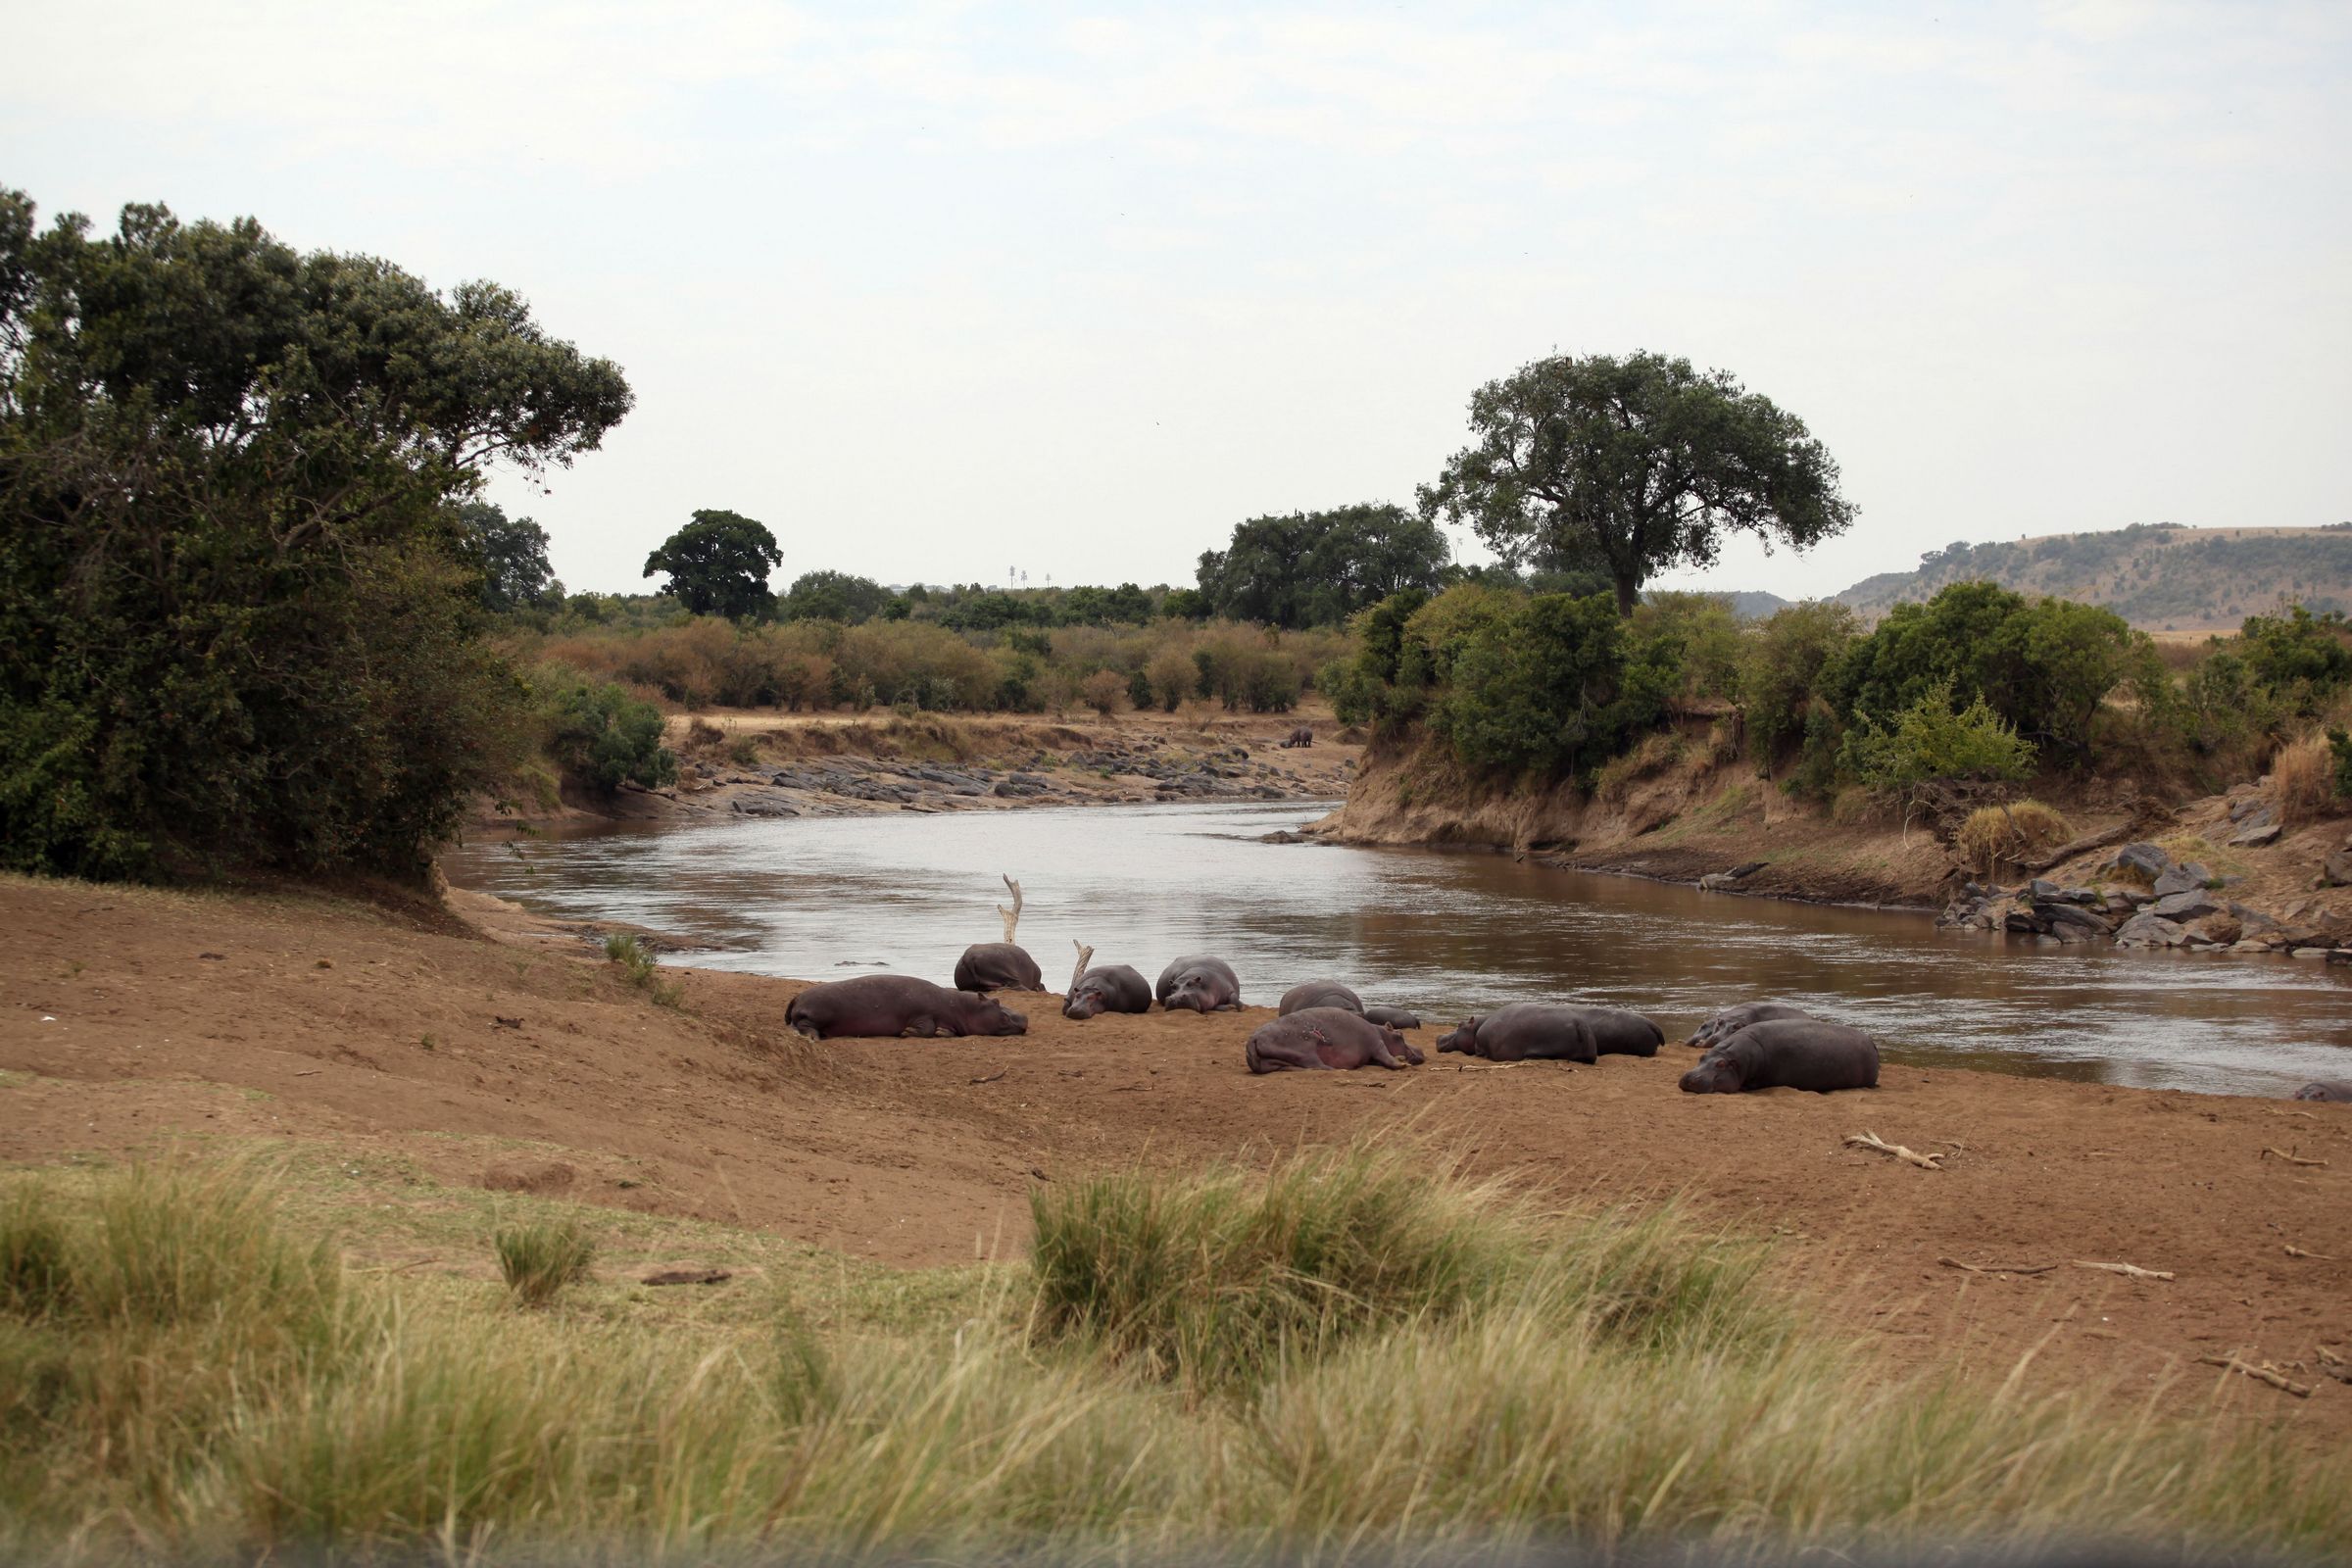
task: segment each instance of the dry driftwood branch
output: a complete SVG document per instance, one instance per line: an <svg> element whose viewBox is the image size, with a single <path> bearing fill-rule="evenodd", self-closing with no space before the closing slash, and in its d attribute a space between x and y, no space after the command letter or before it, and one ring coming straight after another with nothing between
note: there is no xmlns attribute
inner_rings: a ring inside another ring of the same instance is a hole
<svg viewBox="0 0 2352 1568"><path fill-rule="evenodd" d="M1007 1076L1009 1069L1007 1068L994 1074L969 1080L970 1084L974 1086L983 1085L1001 1080Z"/></svg>
<svg viewBox="0 0 2352 1568"><path fill-rule="evenodd" d="M1979 1274L2009 1274L2029 1276L2050 1272L2060 1265L2056 1263L2034 1265L1976 1265L1948 1256L1938 1258L1940 1264Z"/></svg>
<svg viewBox="0 0 2352 1568"><path fill-rule="evenodd" d="M2135 1279L2169 1281L2176 1279L2174 1272L2145 1269L2129 1263L2081 1260L2074 1260L2076 1266L2088 1269L2113 1273Z"/></svg>
<svg viewBox="0 0 2352 1568"><path fill-rule="evenodd" d="M1070 984L1070 991L1074 992L1079 982L1084 976L1093 956L1095 950L1092 946L1082 946L1073 939L1073 947L1076 951L1076 960Z"/></svg>
<svg viewBox="0 0 2352 1568"><path fill-rule="evenodd" d="M2138 822L2134 816L2120 827L2078 838L2043 857L2032 860L2020 859L2015 862L2023 869L2036 872L2045 871L2083 853L2121 843L2132 838Z"/></svg>
<svg viewBox="0 0 2352 1568"><path fill-rule="evenodd" d="M2305 1157L2272 1147L2266 1147L2261 1153L2263 1158L2276 1157L2294 1165L2308 1167L2326 1167L2328 1163L2327 1159Z"/></svg>
<svg viewBox="0 0 2352 1568"><path fill-rule="evenodd" d="M710 1268L697 1270L680 1269L661 1271L644 1277L641 1283L647 1286L711 1285L724 1282L732 1277L731 1272L725 1269Z"/></svg>
<svg viewBox="0 0 2352 1568"><path fill-rule="evenodd" d="M2289 1257L2316 1260L2330 1261L2335 1260L2331 1254L2321 1254L2307 1250L2290 1244L2285 1244L2282 1249Z"/></svg>
<svg viewBox="0 0 2352 1568"><path fill-rule="evenodd" d="M1017 924L1022 906L1022 891L1020 885L1006 874L1000 874L1011 893L1013 900L1012 907L1008 910L1002 905L996 906L1003 922L1004 940L1008 945L1014 943Z"/></svg>
<svg viewBox="0 0 2352 1568"><path fill-rule="evenodd" d="M2324 1374L2343 1383L2352 1384L2352 1361L2344 1353L2327 1346L2316 1347L2316 1352Z"/></svg>
<svg viewBox="0 0 2352 1568"><path fill-rule="evenodd" d="M1846 1135L1842 1145L1882 1152L1923 1169L1941 1170L1944 1154L1923 1154L1902 1146L1886 1144L1874 1132Z"/></svg>
<svg viewBox="0 0 2352 1568"><path fill-rule="evenodd" d="M2292 1382L2268 1361L2258 1366L2231 1356L2200 1356L2199 1363L2226 1368L2302 1398L2311 1397L2313 1386Z"/></svg>

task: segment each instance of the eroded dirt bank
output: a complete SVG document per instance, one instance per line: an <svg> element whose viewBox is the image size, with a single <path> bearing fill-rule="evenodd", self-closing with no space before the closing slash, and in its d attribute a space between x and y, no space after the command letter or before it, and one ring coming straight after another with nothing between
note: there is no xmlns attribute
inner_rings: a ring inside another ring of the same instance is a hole
<svg viewBox="0 0 2352 1568"><path fill-rule="evenodd" d="M2148 799L2130 779L2092 777L2062 799L2069 840L2032 860L1984 877L1949 844L1951 820L1889 812L1841 822L1831 808L1791 799L1740 761L1718 764L1696 744L1664 765L1620 780L1589 798L1570 784L1517 791L1464 775L1438 747L1367 753L1344 806L1308 830L1339 843L1483 847L1560 866L1699 883L1731 894L1945 909L1950 921L2054 943L2156 937L2151 944L2352 956L2352 816L2282 821L2262 781L2250 781L2225 794L2175 804ZM2145 875L2116 868L2120 852L2161 846ZM2178 887L2161 878L2175 864L2185 868ZM2159 903L2193 884L2202 896ZM2132 923L2142 912L2166 923Z"/></svg>
<svg viewBox="0 0 2352 1568"><path fill-rule="evenodd" d="M649 1213L732 1219L892 1264L943 1264L1021 1247L1032 1187L1115 1163L1266 1153L1375 1128L1405 1128L1574 1204L1676 1197L1774 1243L1777 1270L1830 1313L1912 1361L2004 1371L2032 1351L2028 1380L2045 1386L2104 1380L2126 1403L2161 1387L2166 1409L2225 1405L2326 1443L2352 1439L2352 1391L2321 1376L2319 1349L2352 1341L2352 1105L2271 1102L1893 1066L1875 1093L1691 1097L1674 1089L1690 1054L1495 1068L1445 1056L1410 1072L1248 1076L1240 1048L1265 1011L1063 1021L1047 996L1014 997L1033 1032L1007 1040L806 1044L782 1028L793 981L665 968L681 994L664 1006L567 941L513 935L320 899L188 895L0 879L0 907L20 942L0 1024L0 1159L26 1161L289 1140L402 1154L444 1182L525 1188ZM2196 1363L2235 1349L2323 1385L2304 1400ZM1927 1171L1841 1143L1864 1130L1942 1158ZM2173 1279L2127 1279L2078 1262L2125 1262ZM2047 1271L1968 1273L1944 1260Z"/></svg>
<svg viewBox="0 0 2352 1568"><path fill-rule="evenodd" d="M1061 721L1021 714L819 714L720 710L671 717L664 739L681 758L680 778L672 789L626 788L612 796L567 794L563 801L500 808L485 801L468 829L474 837L493 837L568 821L614 819L690 823L752 817L813 817L1003 809L1030 806L1102 805L1175 801L1331 800L1346 795L1361 753L1325 710L1311 704L1297 713L1273 715L1138 712ZM1286 744L1301 726L1314 738L1310 746Z"/></svg>

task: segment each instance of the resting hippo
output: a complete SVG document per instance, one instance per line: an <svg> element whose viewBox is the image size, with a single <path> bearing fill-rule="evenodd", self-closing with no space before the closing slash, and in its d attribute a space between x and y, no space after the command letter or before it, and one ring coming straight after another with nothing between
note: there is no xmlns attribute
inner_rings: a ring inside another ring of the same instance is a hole
<svg viewBox="0 0 2352 1568"><path fill-rule="evenodd" d="M1151 988L1137 969L1123 964L1089 968L1073 986L1064 1001L1063 1016L1084 1021L1104 1012L1148 1013L1153 1000Z"/></svg>
<svg viewBox="0 0 2352 1568"><path fill-rule="evenodd" d="M1811 1016L1800 1009L1784 1004L1766 1002L1744 1004L1721 1010L1703 1022L1686 1044L1693 1047L1706 1048L1752 1023L1773 1020L1805 1018Z"/></svg>
<svg viewBox="0 0 2352 1568"><path fill-rule="evenodd" d="M1003 988L1034 992L1043 990L1043 974L1033 957L1022 948L1008 943L974 944L966 949L955 967L954 983L956 990L984 993Z"/></svg>
<svg viewBox="0 0 2352 1568"><path fill-rule="evenodd" d="M1311 748L1313 744L1313 736L1311 728L1306 725L1298 725L1294 728L1287 739L1281 743L1285 749L1298 748Z"/></svg>
<svg viewBox="0 0 2352 1568"><path fill-rule="evenodd" d="M1239 1009L1241 1003L1238 980L1232 968L1222 960L1208 956L1187 956L1173 960L1159 977L1154 988L1154 998L1167 1010L1189 1009L1202 1012Z"/></svg>
<svg viewBox="0 0 2352 1568"><path fill-rule="evenodd" d="M1366 1012L1363 1004L1355 993L1338 982L1317 980L1304 982L1292 988L1282 997L1278 1005L1278 1015L1287 1015L1310 1007L1338 1007L1362 1015Z"/></svg>
<svg viewBox="0 0 2352 1568"><path fill-rule="evenodd" d="M794 998L787 1008L787 1024L809 1038L918 1036L1017 1035L1026 1033L1026 1018L982 994L944 988L916 977L893 975L868 975L813 985Z"/></svg>
<svg viewBox="0 0 2352 1568"><path fill-rule="evenodd" d="M1309 1007L1280 1017L1259 1027L1248 1040L1244 1057L1252 1074L1288 1070L1348 1069L1370 1065L1394 1068L1422 1063L1426 1057L1392 1029L1373 1023L1354 1011L1338 1007Z"/></svg>
<svg viewBox="0 0 2352 1568"><path fill-rule="evenodd" d="M1439 1049L1483 1056L1493 1060L1554 1059L1593 1062L1601 1053L1652 1056L1663 1039L1662 1031L1648 1018L1623 1009L1582 1004L1519 1003L1468 1021L1440 1040Z"/></svg>
<svg viewBox="0 0 2352 1568"><path fill-rule="evenodd" d="M2318 1080L2307 1084L2297 1091L2292 1098L2298 1101L2352 1102L2352 1080Z"/></svg>
<svg viewBox="0 0 2352 1568"><path fill-rule="evenodd" d="M1408 1009L1386 1005L1366 1006L1362 1012L1366 1018L1398 1030L1417 1029L1422 1026L1419 1017Z"/></svg>
<svg viewBox="0 0 2352 1568"><path fill-rule="evenodd" d="M1819 1092L1877 1087L1880 1063L1878 1047L1867 1034L1847 1026L1809 1018L1767 1020L1749 1025L1719 1041L1679 1082L1686 1093L1728 1093L1781 1087Z"/></svg>

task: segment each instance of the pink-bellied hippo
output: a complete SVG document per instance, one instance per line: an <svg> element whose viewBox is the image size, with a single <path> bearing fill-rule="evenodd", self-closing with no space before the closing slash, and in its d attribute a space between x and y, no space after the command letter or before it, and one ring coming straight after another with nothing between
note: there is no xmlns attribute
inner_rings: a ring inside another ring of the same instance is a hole
<svg viewBox="0 0 2352 1568"><path fill-rule="evenodd" d="M1393 1069L1421 1064L1426 1058L1395 1031L1342 1007L1310 1007L1275 1018L1251 1033L1245 1047L1245 1061L1253 1074L1290 1070L1350 1069L1372 1064Z"/></svg>
<svg viewBox="0 0 2352 1568"><path fill-rule="evenodd" d="M787 1007L787 1024L809 1038L819 1040L841 1037L1007 1036L1026 1033L1026 1018L982 994L946 988L912 976L869 975L814 985L796 996Z"/></svg>

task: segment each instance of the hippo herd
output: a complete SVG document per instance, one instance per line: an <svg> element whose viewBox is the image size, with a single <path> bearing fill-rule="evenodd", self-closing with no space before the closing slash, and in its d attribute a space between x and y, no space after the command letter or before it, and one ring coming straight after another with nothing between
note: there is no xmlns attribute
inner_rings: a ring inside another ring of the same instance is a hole
<svg viewBox="0 0 2352 1568"><path fill-rule="evenodd" d="M968 947L955 967L953 990L910 975L870 975L809 986L791 1001L786 1022L808 1038L1020 1035L1028 1019L993 999L996 990L1041 991L1043 976L1031 955L1009 942ZM1879 1047L1868 1034L1778 1003L1749 1003L1716 1013L1686 1044L1704 1053L1679 1083L1688 1093L1729 1093L1775 1088L1829 1092L1877 1086ZM1332 980L1312 980L1295 986L1280 999L1276 1017L1251 1033L1244 1047L1250 1072L1421 1066L1428 1058L1403 1036L1422 1021L1404 1007L1366 1004L1354 990ZM1568 1002L1521 1002L1465 1020L1438 1039L1436 1049L1501 1062L1549 1059L1591 1063L1607 1054L1654 1057L1666 1037L1655 1021L1626 1008ZM1110 1013L1237 1011L1243 1004L1239 980L1230 964L1211 955L1188 955L1170 961L1152 984L1130 964L1089 966L1073 980L1062 1005L1063 1016L1080 1021ZM2352 1100L2352 1084L2323 1083L2307 1087L2297 1098Z"/></svg>

